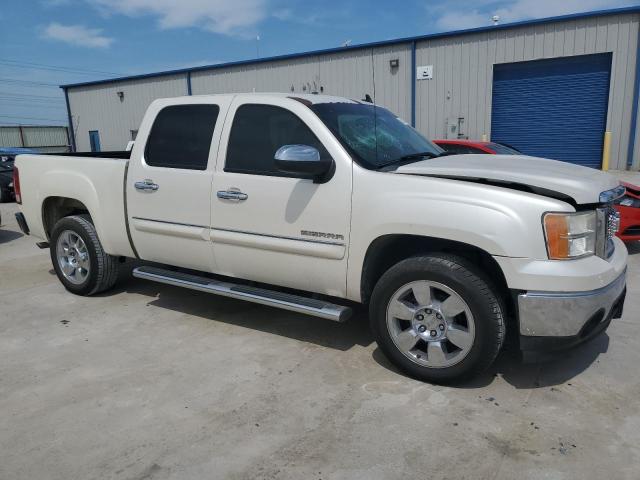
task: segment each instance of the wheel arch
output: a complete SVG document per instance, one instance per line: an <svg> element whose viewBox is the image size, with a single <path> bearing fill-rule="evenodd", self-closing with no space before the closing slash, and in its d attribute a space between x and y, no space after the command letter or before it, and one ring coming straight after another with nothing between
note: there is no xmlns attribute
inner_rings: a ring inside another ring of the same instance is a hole
<svg viewBox="0 0 640 480"><path fill-rule="evenodd" d="M413 256L435 253L446 253L460 256L480 267L481 271L489 282L494 285L508 310L512 312L514 307L505 276L500 266L488 252L473 245L448 239L407 234L389 234L378 237L370 243L365 255L361 274L360 293L362 303L368 304L376 283L389 268L399 262Z"/></svg>
<svg viewBox="0 0 640 480"><path fill-rule="evenodd" d="M89 209L82 201L73 198L57 196L48 196L42 203L41 211L44 230L47 237L50 241L50 236L54 226L62 218L72 215L87 214L91 216Z"/></svg>

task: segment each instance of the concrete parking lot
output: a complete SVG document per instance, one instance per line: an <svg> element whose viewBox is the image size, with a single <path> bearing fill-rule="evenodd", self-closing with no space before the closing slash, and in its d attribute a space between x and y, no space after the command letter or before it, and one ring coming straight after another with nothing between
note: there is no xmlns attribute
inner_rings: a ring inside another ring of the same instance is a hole
<svg viewBox="0 0 640 480"><path fill-rule="evenodd" d="M625 318L614 321L607 333L579 348L563 354L530 357L521 362L514 353L504 352L491 370L473 383L454 387L435 386L414 381L395 370L372 342L364 312L342 324L129 278L111 292L91 298L73 296L65 291L52 271L48 251L36 249L33 239L20 234L13 216L15 204L1 204L4 225L0 228L0 479L273 479L386 479L390 478L485 479L636 479L640 470L640 332L640 245L631 245Z"/></svg>

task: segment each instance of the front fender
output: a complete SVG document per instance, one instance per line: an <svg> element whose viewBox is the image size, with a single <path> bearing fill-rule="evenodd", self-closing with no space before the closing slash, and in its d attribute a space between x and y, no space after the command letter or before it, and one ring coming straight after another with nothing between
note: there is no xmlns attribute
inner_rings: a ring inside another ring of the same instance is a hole
<svg viewBox="0 0 640 480"><path fill-rule="evenodd" d="M376 172L366 172L354 181L353 221L347 286L349 298L359 300L361 274L368 248L377 238L387 235L410 235L449 240L474 246L493 256L547 259L541 216L546 211L572 211L573 207L561 201L511 189L453 180Z"/></svg>

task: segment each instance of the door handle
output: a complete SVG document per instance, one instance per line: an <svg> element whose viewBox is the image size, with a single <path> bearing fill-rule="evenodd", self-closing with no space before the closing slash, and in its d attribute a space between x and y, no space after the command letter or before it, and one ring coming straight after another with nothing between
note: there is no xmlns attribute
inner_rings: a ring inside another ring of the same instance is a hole
<svg viewBox="0 0 640 480"><path fill-rule="evenodd" d="M134 183L134 186L137 190L142 191L151 191L149 192L157 191L160 187L156 184L150 179L146 179L143 181L138 181Z"/></svg>
<svg viewBox="0 0 640 480"><path fill-rule="evenodd" d="M248 195L242 192L234 190L228 190L224 191L217 191L217 198L228 200L243 201L247 199Z"/></svg>

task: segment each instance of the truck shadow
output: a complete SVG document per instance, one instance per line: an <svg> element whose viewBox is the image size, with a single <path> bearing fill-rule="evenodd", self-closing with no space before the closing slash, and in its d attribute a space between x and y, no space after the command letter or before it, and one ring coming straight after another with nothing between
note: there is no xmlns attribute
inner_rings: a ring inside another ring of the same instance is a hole
<svg viewBox="0 0 640 480"><path fill-rule="evenodd" d="M24 235L23 234L13 230L7 230L3 227L1 228L0 229L0 244L2 244L7 243L22 237Z"/></svg>
<svg viewBox="0 0 640 480"><path fill-rule="evenodd" d="M609 336L605 333L584 344L569 350L551 353L533 352L522 353L513 346L509 346L500 353L492 366L485 372L471 381L448 386L455 388L468 389L483 388L491 385L498 376L517 389L532 389L550 387L564 384L584 371L597 361L600 354L607 352L609 344ZM401 375L407 376L390 363L378 347L373 353L373 358L379 364Z"/></svg>
<svg viewBox="0 0 640 480"><path fill-rule="evenodd" d="M171 310L183 314L196 316L214 321L242 327L342 351L346 351L357 345L366 347L374 341L369 331L366 310L354 310L354 316L344 324L239 300L232 299L166 285L129 278L119 283L116 288L105 295L109 295L122 291L151 297L149 305Z"/></svg>
<svg viewBox="0 0 640 480"><path fill-rule="evenodd" d="M115 289L101 295L109 295L125 292L150 297L149 305L171 310L180 314L191 315L222 323L246 328L342 351L346 351L357 345L366 347L375 342L369 328L366 308L356 308L353 317L343 324L243 301L211 295L206 293L140 280L125 275ZM584 371L608 350L609 338L606 332L592 340L571 350L553 353L528 353L523 355L512 342L507 344L490 369L471 381L454 385L453 388L472 389L488 387L499 376L517 389L529 389L549 387L565 383ZM379 348L375 348L371 356L379 365L399 375L407 377L386 358Z"/></svg>

